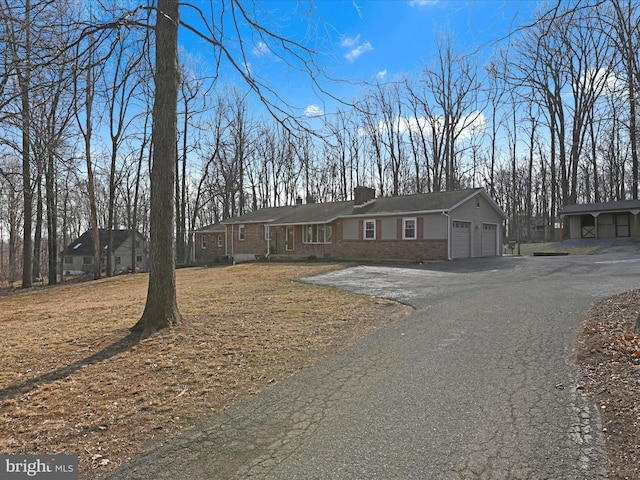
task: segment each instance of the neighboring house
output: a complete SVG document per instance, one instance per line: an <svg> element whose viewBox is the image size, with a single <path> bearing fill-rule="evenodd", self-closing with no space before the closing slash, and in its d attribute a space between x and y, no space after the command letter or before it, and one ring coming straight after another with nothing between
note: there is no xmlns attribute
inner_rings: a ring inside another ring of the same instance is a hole
<svg viewBox="0 0 640 480"><path fill-rule="evenodd" d="M277 258L316 258L385 261L424 261L502 255L502 227L506 215L484 189L473 189L402 196L375 198L375 190L365 187L356 187L353 201L302 204L300 198L296 205L261 209L221 222L225 228L224 237L220 237L224 243L224 255L237 261L245 261L261 256L273 256ZM210 245L210 241L201 239L209 234L206 228L195 232L197 246Z"/></svg>
<svg viewBox="0 0 640 480"><path fill-rule="evenodd" d="M624 201L603 202L586 204L578 204L566 206L558 212L561 219L568 219L569 232L563 231L563 238L569 239L592 238L639 237L640 231L638 216L640 212L640 200L628 200Z"/></svg>
<svg viewBox="0 0 640 480"><path fill-rule="evenodd" d="M148 249L147 242L143 235L132 230L113 230L112 262L113 272L118 273L132 271L132 247L135 241L135 270L148 270ZM86 273L94 272L94 244L91 230L88 230L67 246L62 252L64 260L64 272L68 274L81 272ZM106 266L106 261L108 229L99 229L99 235L101 250L101 268L104 272Z"/></svg>

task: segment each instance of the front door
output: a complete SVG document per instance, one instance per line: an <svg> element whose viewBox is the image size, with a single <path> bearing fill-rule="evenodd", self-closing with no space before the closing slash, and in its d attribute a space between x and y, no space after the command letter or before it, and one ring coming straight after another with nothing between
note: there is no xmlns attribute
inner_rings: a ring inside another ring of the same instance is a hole
<svg viewBox="0 0 640 480"><path fill-rule="evenodd" d="M625 213L626 214L616 214L615 219L616 237L630 237L630 224L629 215Z"/></svg>
<svg viewBox="0 0 640 480"><path fill-rule="evenodd" d="M285 238L286 251L292 251L294 250L295 238L295 227L293 226L287 226L286 229L286 240Z"/></svg>

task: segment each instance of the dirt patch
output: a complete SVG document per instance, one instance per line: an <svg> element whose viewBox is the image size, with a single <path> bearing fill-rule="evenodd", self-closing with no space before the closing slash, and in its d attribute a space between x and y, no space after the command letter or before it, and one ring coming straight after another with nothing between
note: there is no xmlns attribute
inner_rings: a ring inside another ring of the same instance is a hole
<svg viewBox="0 0 640 480"><path fill-rule="evenodd" d="M606 299L590 309L577 343L576 357L580 367L586 393L600 411L605 442L609 460L608 467L608 477L612 479L640 479L640 335L634 332L635 321L640 311L640 289Z"/></svg>
<svg viewBox="0 0 640 480"><path fill-rule="evenodd" d="M128 332L142 314L147 286L147 275L131 275L79 284L42 288L0 297L0 452L7 454L79 454L81 479L99 477L146 449L249 396L259 392L412 312L411 308L389 301L302 283L293 280L343 267L332 265L264 265L254 264L220 268L185 269L177 271L178 299L185 322L140 342Z"/></svg>

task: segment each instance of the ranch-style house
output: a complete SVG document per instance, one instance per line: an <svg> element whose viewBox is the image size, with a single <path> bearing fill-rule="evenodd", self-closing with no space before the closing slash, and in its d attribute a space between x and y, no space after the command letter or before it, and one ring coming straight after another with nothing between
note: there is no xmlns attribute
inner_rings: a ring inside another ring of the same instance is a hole
<svg viewBox="0 0 640 480"><path fill-rule="evenodd" d="M405 261L416 262L502 255L502 228L506 215L483 188L410 195L376 198L374 189L360 186L355 188L353 201L303 204L300 198L296 205L260 209L195 231L194 260L199 265L226 259L238 262L267 257L278 259L300 259L309 258L372 261Z"/></svg>

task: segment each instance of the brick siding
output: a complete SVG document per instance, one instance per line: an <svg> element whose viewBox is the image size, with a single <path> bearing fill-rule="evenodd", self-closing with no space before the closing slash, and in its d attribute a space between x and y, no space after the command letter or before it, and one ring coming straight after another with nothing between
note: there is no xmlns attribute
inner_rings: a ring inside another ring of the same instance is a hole
<svg viewBox="0 0 640 480"><path fill-rule="evenodd" d="M277 256L306 257L314 256L319 259L352 259L416 261L447 260L447 239L385 240L342 240L342 221L336 221L332 224L332 243L309 244L302 241L302 226L298 225L294 227L294 239L293 250L287 250L287 227L275 226L270 228L270 253ZM240 240L238 236L238 225L233 225L233 254L265 255L267 248L263 224L245 224L245 240ZM224 241L222 248L217 246L217 234L196 234L196 264L211 261L218 261L225 253L232 254L232 238L227 238L226 251ZM207 249L201 249L201 235L207 235ZM226 230L231 235L231 226Z"/></svg>

